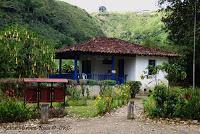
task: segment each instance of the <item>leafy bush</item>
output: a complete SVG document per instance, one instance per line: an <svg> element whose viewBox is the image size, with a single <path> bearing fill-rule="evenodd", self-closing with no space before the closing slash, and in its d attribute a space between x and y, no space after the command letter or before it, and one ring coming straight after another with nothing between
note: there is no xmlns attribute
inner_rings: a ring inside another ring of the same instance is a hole
<svg viewBox="0 0 200 134"><path fill-rule="evenodd" d="M103 115L104 114L107 112L110 112L112 108L112 104L113 100L112 97L105 97L99 96L98 98L97 96L96 103L97 109L99 114Z"/></svg>
<svg viewBox="0 0 200 134"><path fill-rule="evenodd" d="M124 86L120 86L113 88L105 88L105 89L101 91L100 96L97 97L95 101L97 103L95 103L97 107L98 113L98 114L102 114L100 115L107 113L105 112L110 112L112 109L123 105L124 104L126 104L130 98L130 87L127 85L122 85Z"/></svg>
<svg viewBox="0 0 200 134"><path fill-rule="evenodd" d="M152 117L165 117L170 118L175 117L193 119L200 119L200 94L198 90L194 91L191 89L180 89L182 88L169 89L165 86L161 85L157 86L156 86L152 94L153 95L150 95L144 103L144 108L148 115Z"/></svg>
<svg viewBox="0 0 200 134"><path fill-rule="evenodd" d="M157 110L158 110L156 106L156 102L153 96L152 95L148 97L144 102L145 113L146 112L148 112L148 115L152 117L156 116L157 112Z"/></svg>
<svg viewBox="0 0 200 134"><path fill-rule="evenodd" d="M0 85L0 102L4 100L5 96L4 96Z"/></svg>
<svg viewBox="0 0 200 134"><path fill-rule="evenodd" d="M88 81L87 79L87 84L90 85L98 85L100 83L96 80L89 79Z"/></svg>
<svg viewBox="0 0 200 134"><path fill-rule="evenodd" d="M4 56L1 56L0 61L0 66L1 70L0 75L2 77L34 77L45 76L47 75L47 71L51 69L54 65L53 59L54 55L54 46L47 40L45 40L39 37L34 33L28 30L29 29L24 26L15 25L4 28L0 33L0 53Z"/></svg>
<svg viewBox="0 0 200 134"><path fill-rule="evenodd" d="M116 81L114 80L103 80L99 83L102 85L116 85Z"/></svg>
<svg viewBox="0 0 200 134"><path fill-rule="evenodd" d="M8 101L4 101L0 102L0 123L5 122L12 122L16 121L21 122L29 119L33 117L34 115L34 113L29 109L31 108L24 107L24 104L20 102L16 102L12 100L6 100Z"/></svg>
<svg viewBox="0 0 200 134"><path fill-rule="evenodd" d="M99 92L100 96L107 97L111 97L113 92L113 88L111 88L107 87L109 88L105 88L99 91L101 92L100 93Z"/></svg>
<svg viewBox="0 0 200 134"><path fill-rule="evenodd" d="M135 98L136 94L140 91L141 85L142 85L140 81L129 81L125 84L128 84L130 86L131 94L131 98Z"/></svg>
<svg viewBox="0 0 200 134"><path fill-rule="evenodd" d="M81 90L78 89L74 87L70 87L69 89L68 87L69 96L70 94L71 98L75 100L79 100L81 95Z"/></svg>

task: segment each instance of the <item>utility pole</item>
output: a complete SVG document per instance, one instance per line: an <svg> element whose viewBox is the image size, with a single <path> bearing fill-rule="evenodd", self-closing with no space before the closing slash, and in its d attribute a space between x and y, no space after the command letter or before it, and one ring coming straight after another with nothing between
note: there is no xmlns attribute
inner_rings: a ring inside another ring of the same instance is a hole
<svg viewBox="0 0 200 134"><path fill-rule="evenodd" d="M195 55L196 51L195 48L196 50L196 0L195 0L194 7L194 42L193 46L194 44L193 49L193 91L195 88L195 63L196 53Z"/></svg>

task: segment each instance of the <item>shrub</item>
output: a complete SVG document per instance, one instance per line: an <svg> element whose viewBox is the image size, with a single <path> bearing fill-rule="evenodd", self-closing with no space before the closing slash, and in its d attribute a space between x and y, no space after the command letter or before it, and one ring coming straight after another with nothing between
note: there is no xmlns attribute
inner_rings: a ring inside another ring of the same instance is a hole
<svg viewBox="0 0 200 134"><path fill-rule="evenodd" d="M16 122L14 121L21 122L27 120L33 117L34 115L34 113L29 109L31 108L24 107L24 104L20 102L16 102L12 100L8 100L6 101L2 101L0 104L0 123L5 122Z"/></svg>
<svg viewBox="0 0 200 134"><path fill-rule="evenodd" d="M105 88L105 89L101 91L100 96L97 97L95 101L97 103L95 103L97 107L98 113L98 114L102 114L100 115L107 113L105 112L110 112L112 109L123 105L124 104L126 104L130 98L130 87L127 85L122 85L124 86L120 86L113 88Z"/></svg>
<svg viewBox="0 0 200 134"><path fill-rule="evenodd" d="M167 92L168 90L166 86L164 85L158 85L160 86L156 86L154 89L153 95L156 100L158 106L161 107L163 106L165 101L166 101L168 93Z"/></svg>
<svg viewBox="0 0 200 134"><path fill-rule="evenodd" d="M0 86L0 102L4 100L5 96L4 96L2 91Z"/></svg>
<svg viewBox="0 0 200 134"><path fill-rule="evenodd" d="M125 84L128 84L130 87L130 93L131 91L130 95L131 93L131 98L135 98L136 94L139 93L141 86L142 85L140 81L129 81Z"/></svg>
<svg viewBox="0 0 200 134"><path fill-rule="evenodd" d="M196 92L191 89L183 89L179 88L171 89L167 89L167 87L162 85L158 85L160 86L156 86L151 96L148 97L146 101L145 99L144 106L144 108L148 115L152 117L165 117L170 118L175 117L193 119L200 119L200 91Z"/></svg>
<svg viewBox="0 0 200 134"><path fill-rule="evenodd" d="M111 97L113 92L113 89L108 87L109 88L105 88L99 91L101 92L100 93L99 92L100 96L105 97Z"/></svg>
<svg viewBox="0 0 200 134"><path fill-rule="evenodd" d="M68 87L69 96L70 94L71 98L75 100L79 100L81 95L81 90L78 89L74 87L70 87L69 89Z"/></svg>
<svg viewBox="0 0 200 134"><path fill-rule="evenodd" d="M144 111L148 113L148 116L153 117L157 116L157 110L158 110L156 106L156 102L153 96L152 95L148 97L144 102Z"/></svg>
<svg viewBox="0 0 200 134"><path fill-rule="evenodd" d="M87 79L87 84L90 85L98 85L100 83L96 80L89 79L88 81Z"/></svg>
<svg viewBox="0 0 200 134"><path fill-rule="evenodd" d="M183 116L186 117L190 118L191 119L196 119L200 120L200 96L198 96L194 95L190 100L186 101L186 105L184 111L186 112L183 112Z"/></svg>
<svg viewBox="0 0 200 134"><path fill-rule="evenodd" d="M116 85L116 81L114 80L103 80L99 83L102 85Z"/></svg>
<svg viewBox="0 0 200 134"><path fill-rule="evenodd" d="M106 112L110 112L112 108L112 98L110 97L104 97L98 96L100 97L97 97L96 101L97 111L98 109L98 114L102 115L106 113Z"/></svg>

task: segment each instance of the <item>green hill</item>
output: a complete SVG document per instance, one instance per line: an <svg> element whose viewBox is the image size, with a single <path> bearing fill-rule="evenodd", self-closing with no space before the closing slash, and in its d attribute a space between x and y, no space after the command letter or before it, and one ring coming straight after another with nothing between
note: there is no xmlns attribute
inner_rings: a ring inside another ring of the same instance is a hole
<svg viewBox="0 0 200 134"><path fill-rule="evenodd" d="M7 25L11 25L12 23L16 23L21 25L25 25L32 31L36 33L41 37L49 40L57 46L55 47L60 47L64 44L78 43L82 41L86 40L91 37L98 36L102 36L104 35L100 27L94 18L87 13L86 11L81 9L77 7L61 1L51 0L0 0L0 29L4 28Z"/></svg>
<svg viewBox="0 0 200 134"><path fill-rule="evenodd" d="M94 13L92 14L99 22L106 36L110 37L114 37L126 40L131 42L138 43L150 46L165 46L169 43L167 38L168 34L165 30L165 27L161 20L163 13L159 12L142 12L138 13L134 12L129 12L127 13L116 13L100 14Z"/></svg>

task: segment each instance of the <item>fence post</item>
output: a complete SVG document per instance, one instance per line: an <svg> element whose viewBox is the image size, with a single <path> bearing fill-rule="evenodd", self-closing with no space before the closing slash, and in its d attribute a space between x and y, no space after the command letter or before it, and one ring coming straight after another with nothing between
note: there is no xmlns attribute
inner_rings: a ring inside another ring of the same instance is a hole
<svg viewBox="0 0 200 134"><path fill-rule="evenodd" d="M127 119L134 119L134 100L131 99L128 104L127 111Z"/></svg>
<svg viewBox="0 0 200 134"><path fill-rule="evenodd" d="M48 123L49 109L49 104L42 104L41 107L41 123Z"/></svg>

